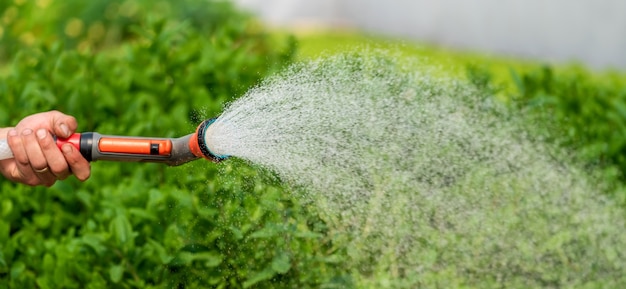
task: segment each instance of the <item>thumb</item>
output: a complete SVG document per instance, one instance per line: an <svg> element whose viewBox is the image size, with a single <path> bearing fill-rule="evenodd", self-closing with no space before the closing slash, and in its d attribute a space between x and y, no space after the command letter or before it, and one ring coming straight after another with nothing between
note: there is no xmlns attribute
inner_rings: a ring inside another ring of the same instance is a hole
<svg viewBox="0 0 626 289"><path fill-rule="evenodd" d="M61 137L66 138L70 137L75 131L77 127L77 123L75 118L57 111L52 111L53 129L54 134Z"/></svg>

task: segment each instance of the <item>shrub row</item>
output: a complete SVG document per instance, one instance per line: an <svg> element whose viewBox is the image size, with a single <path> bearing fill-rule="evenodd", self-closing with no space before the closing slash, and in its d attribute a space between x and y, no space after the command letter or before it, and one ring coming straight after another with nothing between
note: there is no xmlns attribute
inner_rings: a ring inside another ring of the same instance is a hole
<svg viewBox="0 0 626 289"><path fill-rule="evenodd" d="M608 72L602 73L592 72L580 66L558 67L543 65L527 71L510 70L510 79L514 89L505 96L510 101L511 107L520 112L529 119L532 126L529 130L534 136L562 147L575 159L582 162L590 169L601 171L603 179L618 191L621 192L626 178L626 81L623 75L617 72ZM502 86L494 81L494 77L487 69L474 65L467 68L470 80L478 87L497 93ZM618 193L617 198L622 201L626 198L626 194Z"/></svg>

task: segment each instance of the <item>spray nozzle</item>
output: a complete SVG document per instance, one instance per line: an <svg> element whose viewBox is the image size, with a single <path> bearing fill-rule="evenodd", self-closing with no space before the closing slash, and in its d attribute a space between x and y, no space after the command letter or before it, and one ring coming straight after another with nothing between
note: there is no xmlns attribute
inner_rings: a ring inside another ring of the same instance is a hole
<svg viewBox="0 0 626 289"><path fill-rule="evenodd" d="M217 154L211 151L209 144L207 144L207 132L210 125L214 123L218 118L212 118L202 122L198 127L196 131L192 136L189 142L189 147L192 153L197 156L203 158L208 159L214 162L219 162L230 157L227 155L223 155Z"/></svg>

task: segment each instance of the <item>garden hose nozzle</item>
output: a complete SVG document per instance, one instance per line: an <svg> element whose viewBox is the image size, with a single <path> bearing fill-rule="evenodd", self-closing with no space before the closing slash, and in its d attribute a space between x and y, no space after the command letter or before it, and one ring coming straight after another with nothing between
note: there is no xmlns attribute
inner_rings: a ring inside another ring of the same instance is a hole
<svg viewBox="0 0 626 289"><path fill-rule="evenodd" d="M205 140L206 128L216 119L210 119L202 122L194 133L178 138L159 138L104 135L94 132L75 133L68 138L57 138L56 143L59 148L66 143L73 145L89 161L105 160L114 161L149 162L162 163L172 166L177 166L200 158L204 158L218 163L229 156L215 155L209 150ZM0 148L6 147L6 149L0 149L0 160L9 158L13 156L5 140L0 140Z"/></svg>
<svg viewBox="0 0 626 289"><path fill-rule="evenodd" d="M191 134L192 141L189 142L189 146L191 151L194 155L198 157L202 157L210 160L214 162L219 162L230 157L229 156L217 154L211 151L210 146L207 142L207 134L209 131L209 127L215 122L217 118L213 118L204 121L198 126L195 133Z"/></svg>

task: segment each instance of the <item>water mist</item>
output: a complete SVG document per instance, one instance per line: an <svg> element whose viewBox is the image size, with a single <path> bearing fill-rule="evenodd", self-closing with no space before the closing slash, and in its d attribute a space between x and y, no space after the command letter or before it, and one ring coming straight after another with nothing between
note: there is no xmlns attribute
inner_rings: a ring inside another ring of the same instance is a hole
<svg viewBox="0 0 626 289"><path fill-rule="evenodd" d="M348 236L345 246L358 286L415 287L434 280L443 287L574 287L602 285L614 288L626 285L626 261L622 248L626 248L626 234L623 211L604 197L601 186L578 167L568 162L559 151L532 138L532 125L509 111L492 97L460 81L433 77L432 69L425 66L401 64L380 52L365 55L347 54L294 65L279 75L265 81L231 104L211 126L205 140L214 154L240 157L275 172L286 182L306 192L300 196L318 208L334 233Z"/></svg>

